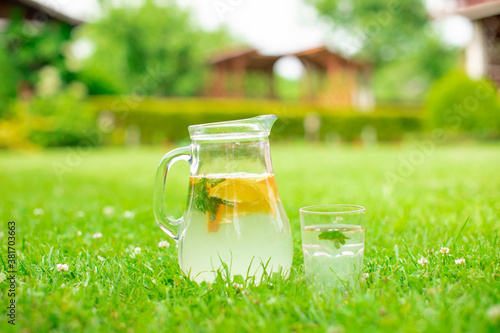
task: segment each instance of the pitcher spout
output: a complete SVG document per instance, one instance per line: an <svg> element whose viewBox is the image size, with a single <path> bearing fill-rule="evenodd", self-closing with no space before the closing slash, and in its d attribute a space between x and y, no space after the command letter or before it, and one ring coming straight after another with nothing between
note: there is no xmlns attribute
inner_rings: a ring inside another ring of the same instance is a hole
<svg viewBox="0 0 500 333"><path fill-rule="evenodd" d="M228 139L232 138L237 139L252 138L265 137L269 136L272 127L278 116L270 114L271 115L263 115L251 118L230 121L202 124L189 126L189 132L192 140L203 140Z"/></svg>
<svg viewBox="0 0 500 333"><path fill-rule="evenodd" d="M277 116L273 114L268 114L270 115L263 115L248 119L246 120L254 120L255 122L260 124L262 131L264 131L268 133L270 133L272 127L278 117Z"/></svg>

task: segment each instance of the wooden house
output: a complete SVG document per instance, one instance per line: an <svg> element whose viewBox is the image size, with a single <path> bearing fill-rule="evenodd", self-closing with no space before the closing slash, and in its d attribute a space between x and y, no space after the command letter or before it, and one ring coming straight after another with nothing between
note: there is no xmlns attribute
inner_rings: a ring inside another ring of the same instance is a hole
<svg viewBox="0 0 500 333"><path fill-rule="evenodd" d="M465 69L470 77L475 78L488 77L500 87L500 0L457 0L457 6L456 13L469 18L473 24L473 36L465 51Z"/></svg>
<svg viewBox="0 0 500 333"><path fill-rule="evenodd" d="M328 107L349 107L367 110L372 108L374 103L370 85L371 68L370 64L346 58L336 53L330 51L325 47L320 47L292 54L277 55L271 56L263 55L255 50L242 50L223 53L211 59L208 64L212 67L211 75L208 82L205 94L212 97L223 97L228 98L235 97L244 98L255 97L250 94L246 83L248 75L259 74L266 79L259 81L263 92L259 97L270 98L277 98L276 93L274 67L279 59L286 56L292 56L298 58L305 68L305 73L299 83L299 96L301 100L318 104Z"/></svg>

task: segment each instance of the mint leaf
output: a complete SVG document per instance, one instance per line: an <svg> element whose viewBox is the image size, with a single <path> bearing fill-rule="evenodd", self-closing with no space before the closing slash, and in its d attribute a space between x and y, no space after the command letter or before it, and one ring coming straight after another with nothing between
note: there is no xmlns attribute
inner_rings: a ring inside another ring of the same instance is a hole
<svg viewBox="0 0 500 333"><path fill-rule="evenodd" d="M194 200L195 208L200 211L208 213L210 222L214 221L216 217L219 205L222 204L230 205L230 203L224 201L218 198L212 197L209 196L208 183L213 187L225 180L225 178L211 179L207 178L203 178L194 185Z"/></svg>
<svg viewBox="0 0 500 333"><path fill-rule="evenodd" d="M344 234L342 232L333 230L334 231L327 231L320 233L318 238L321 240L329 240L334 242L334 246L338 249L343 245L344 245L346 240L351 238L348 237Z"/></svg>
<svg viewBox="0 0 500 333"><path fill-rule="evenodd" d="M206 187L208 181L204 178L195 183L193 191L195 208L200 211L205 212L207 209L207 201L208 195Z"/></svg>
<svg viewBox="0 0 500 333"><path fill-rule="evenodd" d="M220 203L221 205L223 201L221 199L212 197L208 197L207 213L208 212L209 213L210 221L211 222L213 222L215 220L219 206Z"/></svg>
<svg viewBox="0 0 500 333"><path fill-rule="evenodd" d="M211 186L214 187L219 184L226 180L225 178L209 179L211 178L203 178L209 183L210 183Z"/></svg>

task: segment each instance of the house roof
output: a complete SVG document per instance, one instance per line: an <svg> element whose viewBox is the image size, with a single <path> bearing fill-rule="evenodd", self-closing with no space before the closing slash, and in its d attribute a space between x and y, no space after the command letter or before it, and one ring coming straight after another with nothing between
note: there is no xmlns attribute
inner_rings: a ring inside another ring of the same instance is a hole
<svg viewBox="0 0 500 333"><path fill-rule="evenodd" d="M458 0L458 6L455 12L460 15L464 16L472 20L476 20L498 15L500 14L500 0Z"/></svg>
<svg viewBox="0 0 500 333"><path fill-rule="evenodd" d="M244 49L242 50L236 50L225 52L215 56L207 62L212 65L217 65L228 64L237 62L242 61L245 63L244 67L248 69L261 70L272 69L275 63L281 56L266 56L261 54L257 51L253 49Z"/></svg>
<svg viewBox="0 0 500 333"><path fill-rule="evenodd" d="M217 65L234 64L238 62L243 63L245 68L259 70L272 69L276 61L289 54L270 56L263 55L253 49L241 49L220 53L208 61L208 64L213 65ZM339 63L345 66L360 68L367 68L371 66L368 63L346 58L336 53L330 51L325 47L319 47L295 53L290 55L317 66L315 67L326 68L327 66L327 62L333 57Z"/></svg>
<svg viewBox="0 0 500 333"><path fill-rule="evenodd" d="M210 64L215 64L224 62L237 58L251 56L257 53L257 51L253 49L248 49L243 49L233 50L227 51L223 51L218 53L211 58L208 62Z"/></svg>
<svg viewBox="0 0 500 333"><path fill-rule="evenodd" d="M80 20L70 17L53 9L35 1L31 0L2 0L0 3L0 18L10 18L12 14L15 9L19 9L23 10L24 17L28 19L36 19L39 13L43 13L54 20L64 22L72 26L77 26L83 24L84 22Z"/></svg>
<svg viewBox="0 0 500 333"><path fill-rule="evenodd" d="M358 68L366 68L370 67L370 64L356 60L346 58L337 53L331 52L325 46L312 49L292 54L302 60L304 60L317 66L317 67L326 68L327 64L328 58L333 58L339 63L346 66L350 66Z"/></svg>

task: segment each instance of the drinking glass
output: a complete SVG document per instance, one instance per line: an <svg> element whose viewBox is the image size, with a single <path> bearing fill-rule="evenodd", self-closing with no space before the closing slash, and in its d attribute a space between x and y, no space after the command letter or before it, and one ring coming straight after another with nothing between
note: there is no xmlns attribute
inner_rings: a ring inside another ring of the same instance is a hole
<svg viewBox="0 0 500 333"><path fill-rule="evenodd" d="M301 231L306 279L308 283L314 285L315 289L334 289L346 291L351 290L359 281L362 269L365 237L364 218L365 208L361 206L340 204L329 204L304 207L300 209Z"/></svg>

